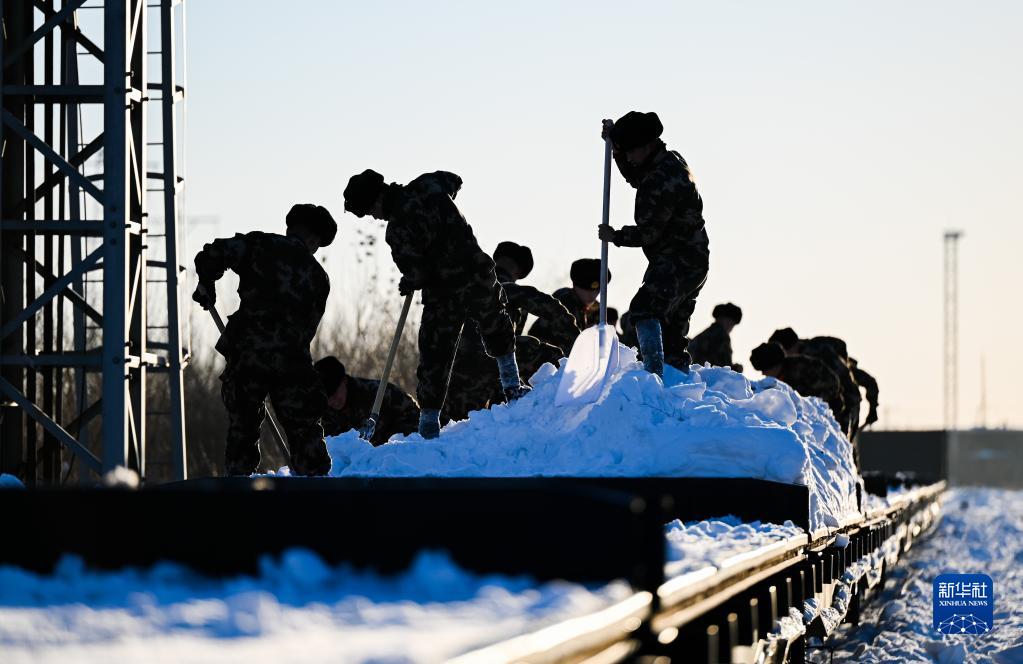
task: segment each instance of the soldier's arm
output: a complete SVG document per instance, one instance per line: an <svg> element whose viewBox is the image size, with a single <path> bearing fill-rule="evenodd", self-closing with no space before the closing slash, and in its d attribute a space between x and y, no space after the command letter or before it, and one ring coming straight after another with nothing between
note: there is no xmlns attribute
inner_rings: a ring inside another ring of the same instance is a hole
<svg viewBox="0 0 1023 664"><path fill-rule="evenodd" d="M625 226L615 232L615 244L621 246L656 246L663 237L673 213L671 191L673 183L660 179L652 179L648 177L643 186L637 191L636 198L635 218L636 224L632 226Z"/></svg>
<svg viewBox="0 0 1023 664"><path fill-rule="evenodd" d="M530 286L515 284L508 284L505 288L508 299L511 306L522 309L540 319L548 320L557 327L566 327L577 328L575 317L559 300Z"/></svg>
<svg viewBox="0 0 1023 664"><path fill-rule="evenodd" d="M244 262L247 249L246 237L237 233L233 238L220 238L206 244L201 251L197 253L194 261L199 283L204 284L213 284L223 276L227 269L236 270Z"/></svg>
<svg viewBox="0 0 1023 664"><path fill-rule="evenodd" d="M876 421L879 398L879 389L876 379L871 375L858 367L852 372L857 383L865 389L870 411L868 415L868 420Z"/></svg>
<svg viewBox="0 0 1023 664"><path fill-rule="evenodd" d="M391 249L392 259L404 278L415 291L427 285L429 273L426 249L429 245L429 239L432 235L428 218L422 211L413 211L398 222L389 222L385 235L385 240Z"/></svg>

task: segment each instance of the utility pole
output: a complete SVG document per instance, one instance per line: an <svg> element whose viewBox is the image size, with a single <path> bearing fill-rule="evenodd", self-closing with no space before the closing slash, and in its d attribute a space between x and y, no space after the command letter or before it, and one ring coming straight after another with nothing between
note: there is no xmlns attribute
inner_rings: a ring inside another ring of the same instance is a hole
<svg viewBox="0 0 1023 664"><path fill-rule="evenodd" d="M955 431L958 427L957 417L958 411L958 243L963 233L957 230L949 230L944 233L944 384L944 427L946 431Z"/></svg>

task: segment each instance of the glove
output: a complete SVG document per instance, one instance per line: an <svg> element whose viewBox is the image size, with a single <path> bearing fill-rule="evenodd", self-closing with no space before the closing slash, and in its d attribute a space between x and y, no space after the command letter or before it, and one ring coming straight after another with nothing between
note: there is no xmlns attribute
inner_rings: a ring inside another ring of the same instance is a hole
<svg viewBox="0 0 1023 664"><path fill-rule="evenodd" d="M362 426L359 429L360 438L367 441L371 440L375 432L376 424L376 420L371 417L366 419Z"/></svg>
<svg viewBox="0 0 1023 664"><path fill-rule="evenodd" d="M199 282L191 298L204 309L209 310L215 306L216 298L215 284L209 283Z"/></svg>
<svg viewBox="0 0 1023 664"><path fill-rule="evenodd" d="M869 412L864 424L864 426L868 426L878 421L878 417L876 409L871 409Z"/></svg>
<svg viewBox="0 0 1023 664"><path fill-rule="evenodd" d="M616 233L615 229L608 225L598 225L598 237L601 241L605 241L615 243Z"/></svg>
<svg viewBox="0 0 1023 664"><path fill-rule="evenodd" d="M614 125L614 121L607 119L601 121L602 122L601 139L603 140L607 139Z"/></svg>
<svg viewBox="0 0 1023 664"><path fill-rule="evenodd" d="M417 289L408 278L403 276L399 281L398 288L399 294L404 297L412 294Z"/></svg>
<svg viewBox="0 0 1023 664"><path fill-rule="evenodd" d="M734 372L738 373L742 373L744 368L742 364L740 363L732 363L731 368Z"/></svg>

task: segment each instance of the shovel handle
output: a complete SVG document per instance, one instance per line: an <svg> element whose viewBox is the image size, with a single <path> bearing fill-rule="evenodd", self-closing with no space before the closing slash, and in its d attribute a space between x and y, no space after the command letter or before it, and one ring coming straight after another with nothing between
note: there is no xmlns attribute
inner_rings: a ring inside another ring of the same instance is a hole
<svg viewBox="0 0 1023 664"><path fill-rule="evenodd" d="M605 146L603 180L602 219L601 226L609 226L609 221L610 179L611 175L612 145L609 134L604 140ZM600 294L599 323L602 329L606 324L607 296L607 280L608 244L607 240L602 240L601 249Z"/></svg>
<svg viewBox="0 0 1023 664"><path fill-rule="evenodd" d="M412 301L413 294L409 293L405 298L403 305L389 349L382 375L374 401L370 418L366 423L368 429L371 421L374 426L379 420L380 412L390 373L403 330Z"/></svg>

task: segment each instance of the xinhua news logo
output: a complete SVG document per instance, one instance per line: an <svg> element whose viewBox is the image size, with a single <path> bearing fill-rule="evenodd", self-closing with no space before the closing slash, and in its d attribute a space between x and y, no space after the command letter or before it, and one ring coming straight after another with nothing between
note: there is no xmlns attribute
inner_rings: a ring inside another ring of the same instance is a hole
<svg viewBox="0 0 1023 664"><path fill-rule="evenodd" d="M933 581L933 629L938 633L947 635L964 634L984 634L993 628L994 603L994 590L992 578L985 574L942 574Z"/></svg>

